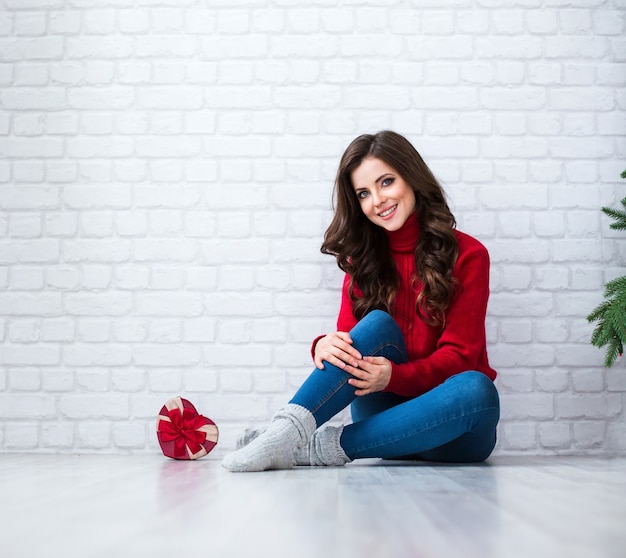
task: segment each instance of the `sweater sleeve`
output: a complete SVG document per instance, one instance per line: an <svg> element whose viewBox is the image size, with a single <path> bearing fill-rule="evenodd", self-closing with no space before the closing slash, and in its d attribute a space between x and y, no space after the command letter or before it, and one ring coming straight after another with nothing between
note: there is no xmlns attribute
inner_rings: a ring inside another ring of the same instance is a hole
<svg viewBox="0 0 626 558"><path fill-rule="evenodd" d="M460 254L453 274L457 280L457 292L447 312L445 327L437 340L435 350L426 357L400 364L392 364L392 373L390 382L384 391L410 397L422 394L442 383L448 378L458 373L469 370L476 370L481 357L486 355L485 321L489 292L489 256L485 247L475 241ZM480 370L490 375L492 371Z"/></svg>
<svg viewBox="0 0 626 558"><path fill-rule="evenodd" d="M349 331L357 324L358 320L354 317L352 303L349 294L350 277L346 274L343 281L341 303L340 309L337 321L337 331ZM360 293L356 287L356 295L358 296Z"/></svg>

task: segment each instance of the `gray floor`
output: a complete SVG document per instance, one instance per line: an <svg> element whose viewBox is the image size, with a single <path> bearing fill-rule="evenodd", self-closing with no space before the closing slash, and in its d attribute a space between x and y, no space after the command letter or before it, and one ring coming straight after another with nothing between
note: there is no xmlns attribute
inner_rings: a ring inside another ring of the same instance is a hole
<svg viewBox="0 0 626 558"><path fill-rule="evenodd" d="M227 473L217 461L206 458L195 462L177 462L160 456L32 455L0 454L0 553L3 558L90 557L195 557L394 558L446 557L463 558L513 557L536 558L621 558L626 557L626 459L496 457L481 466L451 466L366 460L341 468L299 468L295 470L248 474Z"/></svg>

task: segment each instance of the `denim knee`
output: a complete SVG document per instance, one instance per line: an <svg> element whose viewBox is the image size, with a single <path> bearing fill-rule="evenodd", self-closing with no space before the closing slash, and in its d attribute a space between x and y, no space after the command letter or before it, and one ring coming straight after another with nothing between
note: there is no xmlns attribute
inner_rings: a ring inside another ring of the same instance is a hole
<svg viewBox="0 0 626 558"><path fill-rule="evenodd" d="M499 397L498 392L493 382L489 377L482 373L477 371L465 371L449 379L462 382L462 390L464 400L484 409L492 409L497 410L497 414L499 419Z"/></svg>
<svg viewBox="0 0 626 558"><path fill-rule="evenodd" d="M356 328L361 325L372 327L398 327L395 321L390 314L382 310L376 309L366 314L358 323L355 327Z"/></svg>

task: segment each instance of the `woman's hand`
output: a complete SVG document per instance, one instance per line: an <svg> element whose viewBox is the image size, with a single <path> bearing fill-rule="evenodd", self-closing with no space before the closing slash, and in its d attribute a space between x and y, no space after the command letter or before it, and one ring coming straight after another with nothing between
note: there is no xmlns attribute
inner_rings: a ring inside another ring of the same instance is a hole
<svg viewBox="0 0 626 558"><path fill-rule="evenodd" d="M375 357L367 356L359 361L359 367L355 369L351 367L345 369L355 377L350 379L349 378L348 383L356 388L355 395L361 396L381 391L385 389L389 383L391 377L392 367L391 361L383 357Z"/></svg>
<svg viewBox="0 0 626 558"><path fill-rule="evenodd" d="M327 335L320 339L315 346L314 363L318 369L324 369L323 360L342 369L353 368L357 368L362 357L360 353L352 346L352 340L348 332L342 332L338 331Z"/></svg>

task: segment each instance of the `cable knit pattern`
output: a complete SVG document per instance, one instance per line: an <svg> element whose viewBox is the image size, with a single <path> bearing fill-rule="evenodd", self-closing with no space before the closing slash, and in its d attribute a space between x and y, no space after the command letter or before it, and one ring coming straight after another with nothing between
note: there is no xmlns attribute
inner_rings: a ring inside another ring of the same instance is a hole
<svg viewBox="0 0 626 558"><path fill-rule="evenodd" d="M393 365L391 381L385 390L404 396L417 396L435 387L454 374L469 370L474 370L484 373L492 380L496 378L496 371L489 365L486 347L485 319L489 292L489 256L485 247L474 238L459 231L455 232L459 246L459 256L452 273L458 281L458 289L454 299L447 312L445 329L429 326L419 319L415 311L415 302L421 286L419 280L411 284L415 271L414 252L419 234L418 218L413 214L400 230L389 233L390 248L401 278L400 286L396 298L393 316L403 332L409 356L409 362ZM358 322L354 316L348 291L349 277L345 276L344 280L341 306L336 327L340 331L349 331ZM359 289L354 291L359 296Z"/></svg>

